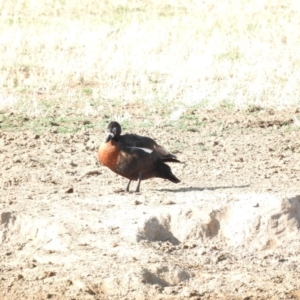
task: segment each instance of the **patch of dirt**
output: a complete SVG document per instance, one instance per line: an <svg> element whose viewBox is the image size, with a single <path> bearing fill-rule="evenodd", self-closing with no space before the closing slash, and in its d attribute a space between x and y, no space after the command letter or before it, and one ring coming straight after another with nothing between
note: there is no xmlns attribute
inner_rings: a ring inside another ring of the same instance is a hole
<svg viewBox="0 0 300 300"><path fill-rule="evenodd" d="M168 125L168 121L154 122L152 128L134 130L130 132L150 136L178 156L182 164L170 164L174 174L183 181L177 185L160 179L153 179L141 182L141 194L114 191L126 188L127 180L118 176L99 164L96 159L96 151L104 136L105 128L100 132L93 129L85 129L73 134L58 134L54 132L35 133L31 131L12 132L0 130L0 258L0 299L299 299L300 292L299 249L300 205L300 150L299 131L296 126L298 111L262 111L254 109L249 112L192 111L188 113L194 117L178 120L190 130Z"/></svg>

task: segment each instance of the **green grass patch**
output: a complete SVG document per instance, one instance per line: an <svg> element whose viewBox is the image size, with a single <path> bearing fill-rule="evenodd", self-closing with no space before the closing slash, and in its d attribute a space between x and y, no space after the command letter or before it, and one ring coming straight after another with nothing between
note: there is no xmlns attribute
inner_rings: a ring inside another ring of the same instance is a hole
<svg viewBox="0 0 300 300"><path fill-rule="evenodd" d="M58 117L55 118L51 117L28 117L11 115L11 116L4 115L0 115L0 130L13 131L30 130L37 133L41 133L49 131L54 131L58 133L74 133L79 131L83 129L97 129L101 130L106 127L106 120L102 119L100 121L94 118L90 119L82 116Z"/></svg>

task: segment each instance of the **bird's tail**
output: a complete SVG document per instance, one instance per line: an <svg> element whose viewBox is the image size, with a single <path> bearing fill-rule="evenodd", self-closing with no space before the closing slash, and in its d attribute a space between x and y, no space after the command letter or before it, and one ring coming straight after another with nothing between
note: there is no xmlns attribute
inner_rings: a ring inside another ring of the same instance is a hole
<svg viewBox="0 0 300 300"><path fill-rule="evenodd" d="M160 178L167 179L174 183L177 183L181 181L172 173L171 169L168 165L161 162L160 162L156 169L157 171L157 172L156 176Z"/></svg>

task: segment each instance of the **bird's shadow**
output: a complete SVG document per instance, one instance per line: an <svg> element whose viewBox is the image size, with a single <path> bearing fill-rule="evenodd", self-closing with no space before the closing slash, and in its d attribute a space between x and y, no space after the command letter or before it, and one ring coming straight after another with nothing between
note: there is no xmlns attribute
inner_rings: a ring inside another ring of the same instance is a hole
<svg viewBox="0 0 300 300"><path fill-rule="evenodd" d="M212 191L220 189L237 189L250 187L250 185L242 185L238 186L225 186L207 187L189 187L174 189L156 189L156 191L161 192L175 192L173 193L182 192L201 191L207 190Z"/></svg>

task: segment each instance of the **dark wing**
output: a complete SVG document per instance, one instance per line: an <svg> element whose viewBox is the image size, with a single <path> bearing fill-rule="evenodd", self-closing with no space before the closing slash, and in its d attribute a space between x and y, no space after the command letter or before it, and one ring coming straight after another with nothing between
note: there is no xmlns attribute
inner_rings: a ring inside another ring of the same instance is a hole
<svg viewBox="0 0 300 300"><path fill-rule="evenodd" d="M152 139L148 137L130 134L127 134L120 136L119 141L122 146L122 151L133 154L137 152L141 153L141 151L150 154L152 153L157 155L158 158L165 162L180 162L180 161L176 159L176 156L168 152L166 149L159 145Z"/></svg>
<svg viewBox="0 0 300 300"><path fill-rule="evenodd" d="M176 156L169 152L163 147L159 145L157 145L155 149L155 151L163 162L180 162L177 158Z"/></svg>
<svg viewBox="0 0 300 300"><path fill-rule="evenodd" d="M144 156L144 154L148 155L154 152L156 145L155 141L150 138L132 134L127 134L120 136L120 137L118 141L121 146L121 150L125 152L125 153L132 154L140 155Z"/></svg>

